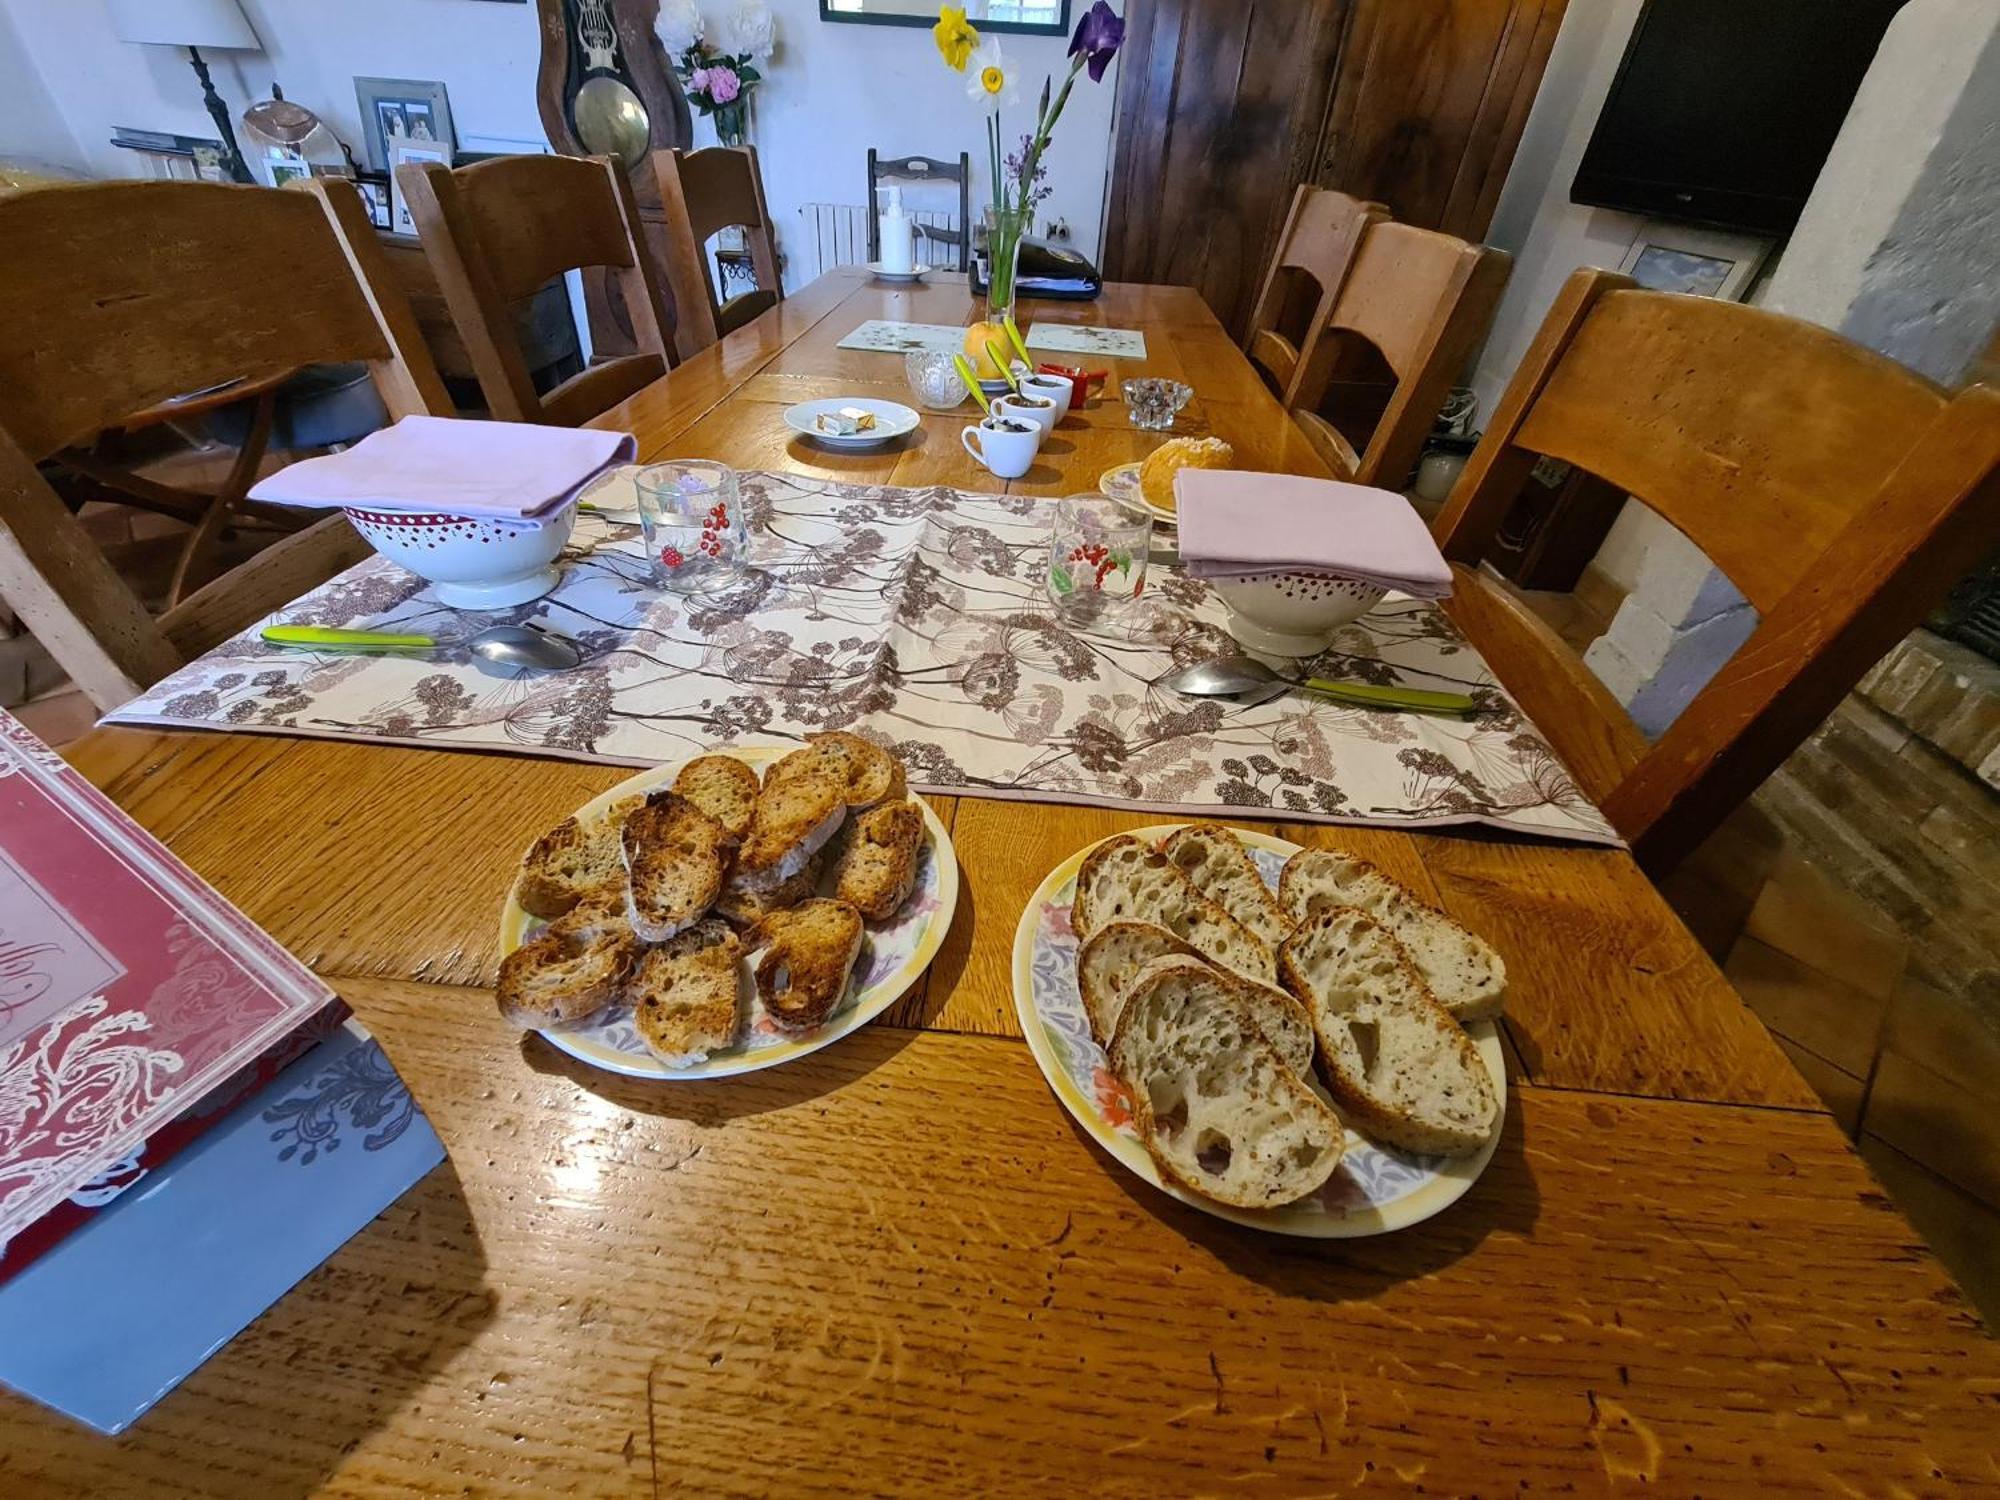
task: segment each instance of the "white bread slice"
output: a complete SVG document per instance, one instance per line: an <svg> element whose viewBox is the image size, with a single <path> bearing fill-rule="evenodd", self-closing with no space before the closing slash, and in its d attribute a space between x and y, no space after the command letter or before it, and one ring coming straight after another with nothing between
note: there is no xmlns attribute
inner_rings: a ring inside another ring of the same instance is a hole
<svg viewBox="0 0 2000 1500"><path fill-rule="evenodd" d="M1278 899L1295 922L1302 923L1321 905L1341 905L1359 908L1387 927L1406 950L1438 1002L1461 1022L1495 1018L1502 1012L1506 983L1505 964L1491 945L1442 912L1420 901L1364 858L1324 849L1300 851L1288 860L1281 877Z"/></svg>
<svg viewBox="0 0 2000 1500"><path fill-rule="evenodd" d="M1201 959L1200 951L1157 924L1132 920L1118 920L1104 924L1081 946L1077 961L1077 983L1092 1033L1100 1044L1108 1047L1119 1015L1141 971L1154 960L1172 957Z"/></svg>
<svg viewBox="0 0 2000 1500"><path fill-rule="evenodd" d="M835 868L835 896L856 907L865 920L882 921L892 917L908 898L913 888L924 841L925 824L921 811L908 799L871 807L853 816Z"/></svg>
<svg viewBox="0 0 2000 1500"><path fill-rule="evenodd" d="M1193 966L1213 976L1229 987L1249 1009L1256 1024L1277 1049L1287 1065L1304 1077L1312 1067L1316 1039L1309 1013L1303 1003L1279 987L1262 984L1218 966L1198 955L1192 957L1169 955L1149 960L1133 977L1126 994L1135 993L1156 974Z"/></svg>
<svg viewBox="0 0 2000 1500"><path fill-rule="evenodd" d="M628 934L586 941L573 930L560 931L552 927L507 955L501 962L495 996L501 1015L522 1029L568 1026L589 1019L618 998L640 951Z"/></svg>
<svg viewBox="0 0 2000 1500"><path fill-rule="evenodd" d="M1282 1058L1235 989L1214 973L1184 965L1161 968L1135 988L1120 1016L1109 1053L1112 1070L1132 1091L1138 1132L1164 1178L1224 1204L1253 1209L1281 1206L1319 1189L1337 1167L1345 1144L1341 1119Z"/></svg>
<svg viewBox="0 0 2000 1500"><path fill-rule="evenodd" d="M711 1053L728 1047L734 1040L740 1018L742 945L734 932L721 918L709 917L661 945L644 950L626 987L626 997L633 1004L635 1029L650 1051L672 1068L705 1062Z"/></svg>
<svg viewBox="0 0 2000 1500"><path fill-rule="evenodd" d="M747 835L760 789L757 773L743 762L727 755L704 755L689 762L677 773L672 789L718 822L739 842Z"/></svg>
<svg viewBox="0 0 2000 1500"><path fill-rule="evenodd" d="M693 803L673 792L657 793L625 820L621 841L627 880L627 913L635 934L644 942L661 943L692 926L704 916L720 896L733 843L726 829Z"/></svg>
<svg viewBox="0 0 2000 1500"><path fill-rule="evenodd" d="M768 776L760 792L749 831L738 854L732 883L745 890L772 889L797 875L842 826L848 813L844 781L821 764L781 776Z"/></svg>
<svg viewBox="0 0 2000 1500"><path fill-rule="evenodd" d="M763 951L755 967L755 980L767 1014L780 1031L793 1035L809 1034L830 1016L846 993L850 974L861 947L863 927L859 913L848 903L817 897L764 919L752 939Z"/></svg>
<svg viewBox="0 0 2000 1500"><path fill-rule="evenodd" d="M1080 941L1087 941L1098 929L1115 920L1136 920L1161 926L1223 966L1266 984L1275 982L1275 959L1269 946L1244 927L1219 904L1202 894L1165 855L1130 836L1118 836L1099 845L1085 860L1078 874L1072 906L1072 927Z"/></svg>
<svg viewBox="0 0 2000 1500"><path fill-rule="evenodd" d="M1353 907L1323 907L1283 944L1280 960L1286 986L1307 1003L1319 1038L1322 1068L1338 1106L1357 1130L1376 1141L1429 1155L1463 1155L1480 1149L1490 1137L1498 1121L1498 1102L1492 1079L1475 1044L1432 995L1398 943L1383 925Z"/></svg>
<svg viewBox="0 0 2000 1500"><path fill-rule="evenodd" d="M599 816L591 819L567 818L539 838L524 857L514 890L515 901L531 915L546 919L558 917L606 882L623 882L618 836L627 815L645 803L643 794L633 794L617 800Z"/></svg>
<svg viewBox="0 0 2000 1500"><path fill-rule="evenodd" d="M1295 925L1288 920L1239 836L1230 828L1209 824L1188 824L1161 842L1161 851L1204 893L1228 910L1237 920L1275 950Z"/></svg>

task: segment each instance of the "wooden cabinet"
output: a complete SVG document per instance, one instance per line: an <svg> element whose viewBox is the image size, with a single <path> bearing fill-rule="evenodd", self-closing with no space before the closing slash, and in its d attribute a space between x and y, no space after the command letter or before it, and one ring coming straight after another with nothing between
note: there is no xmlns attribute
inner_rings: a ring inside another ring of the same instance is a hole
<svg viewBox="0 0 2000 1500"><path fill-rule="evenodd" d="M1386 204L1401 221L1480 240L1489 221L1568 0L1133 0L1119 80L1118 128L1104 262L1108 278L1195 285L1231 333L1240 337L1295 186L1307 180Z"/></svg>

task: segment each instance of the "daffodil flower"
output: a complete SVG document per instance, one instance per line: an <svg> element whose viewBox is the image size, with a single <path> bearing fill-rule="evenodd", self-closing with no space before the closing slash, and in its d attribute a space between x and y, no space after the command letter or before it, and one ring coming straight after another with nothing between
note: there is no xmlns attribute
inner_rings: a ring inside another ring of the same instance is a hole
<svg viewBox="0 0 2000 1500"><path fill-rule="evenodd" d="M945 63L956 71L965 71L969 59L980 41L979 32L968 22L965 8L943 5L940 9L938 22L933 29L935 42Z"/></svg>
<svg viewBox="0 0 2000 1500"><path fill-rule="evenodd" d="M1018 92L1014 78L1007 66L997 39L987 38L972 55L967 73L967 93L974 101L992 109L1016 103Z"/></svg>

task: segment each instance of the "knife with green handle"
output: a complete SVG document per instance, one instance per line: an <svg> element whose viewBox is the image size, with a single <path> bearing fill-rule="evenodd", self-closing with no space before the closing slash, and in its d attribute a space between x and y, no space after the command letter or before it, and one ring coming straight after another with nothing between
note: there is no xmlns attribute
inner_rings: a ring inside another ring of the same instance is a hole
<svg viewBox="0 0 2000 1500"><path fill-rule="evenodd" d="M324 647L386 651L434 649L440 644L435 638L416 634L368 631L303 625L268 625L260 631L261 638L268 643L281 646Z"/></svg>
<svg viewBox="0 0 2000 1500"><path fill-rule="evenodd" d="M1298 685L1336 699L1367 707L1462 715L1472 713L1478 706L1475 699L1462 694L1403 687L1356 683L1346 683L1310 677Z"/></svg>

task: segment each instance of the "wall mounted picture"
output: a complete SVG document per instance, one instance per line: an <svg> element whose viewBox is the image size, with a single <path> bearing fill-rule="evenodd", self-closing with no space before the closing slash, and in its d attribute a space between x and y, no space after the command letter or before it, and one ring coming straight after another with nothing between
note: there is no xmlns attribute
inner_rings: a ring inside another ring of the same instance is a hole
<svg viewBox="0 0 2000 1500"><path fill-rule="evenodd" d="M1742 301L1773 243L1762 237L1659 220L1645 221L1619 268L1646 289L1711 297L1727 301Z"/></svg>
<svg viewBox="0 0 2000 1500"><path fill-rule="evenodd" d="M399 139L421 144L442 145L448 162L457 142L444 83L438 81L358 77L354 79L368 165L377 171L387 171L394 162L389 142Z"/></svg>

